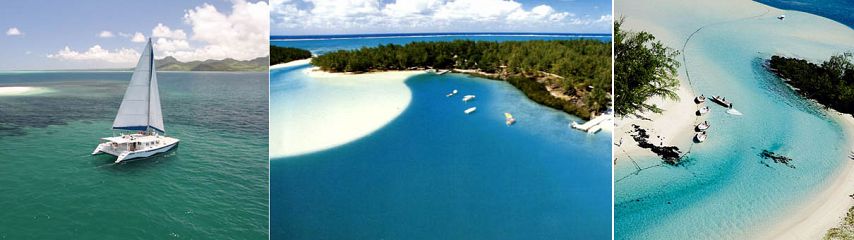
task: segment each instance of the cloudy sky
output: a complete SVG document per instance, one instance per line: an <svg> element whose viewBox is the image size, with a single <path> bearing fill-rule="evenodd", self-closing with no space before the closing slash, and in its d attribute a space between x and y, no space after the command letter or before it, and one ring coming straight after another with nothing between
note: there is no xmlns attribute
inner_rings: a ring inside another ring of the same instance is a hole
<svg viewBox="0 0 854 240"><path fill-rule="evenodd" d="M611 0L553 0L549 1L537 0L271 0L271 34L276 35L314 35L337 34L378 33L468 32L543 32L576 33L611 33Z"/></svg>
<svg viewBox="0 0 854 240"><path fill-rule="evenodd" d="M268 55L268 35L269 8L267 2L255 0L201 0L179 1L160 0L154 1L61 1L38 1L38 5L27 1L5 1L0 10L0 70L84 69L101 68L132 67L136 62L147 38L151 37L155 43L156 57L173 56L183 61L230 58L245 60Z"/></svg>

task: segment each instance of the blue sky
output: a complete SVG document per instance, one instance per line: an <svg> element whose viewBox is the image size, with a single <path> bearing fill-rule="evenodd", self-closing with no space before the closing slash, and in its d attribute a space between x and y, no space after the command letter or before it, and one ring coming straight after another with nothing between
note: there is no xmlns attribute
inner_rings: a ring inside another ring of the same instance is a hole
<svg viewBox="0 0 854 240"><path fill-rule="evenodd" d="M442 32L549 32L572 33L610 33L612 17L611 0L555 0L551 1L535 0L271 0L271 35L312 35L335 34Z"/></svg>
<svg viewBox="0 0 854 240"><path fill-rule="evenodd" d="M261 35L266 42L267 26L263 20L269 18L267 2L237 0L231 1L217 0L159 1L85 1L5 1L0 8L0 70L28 70L132 67L144 45L138 35L135 43L133 37L138 33L146 38L154 36L156 54L158 58L172 55L184 60L221 59L227 57L239 59L249 59L266 55L266 47L251 47L260 44ZM219 34L224 31L233 32L235 34Z"/></svg>

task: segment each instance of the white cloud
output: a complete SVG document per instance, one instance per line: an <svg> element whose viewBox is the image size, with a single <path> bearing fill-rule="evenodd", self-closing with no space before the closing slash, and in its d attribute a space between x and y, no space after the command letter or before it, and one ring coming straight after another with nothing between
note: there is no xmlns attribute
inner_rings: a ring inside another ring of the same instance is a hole
<svg viewBox="0 0 854 240"><path fill-rule="evenodd" d="M146 42L146 37L140 32L135 32L131 37L131 41L134 42L140 43L142 42Z"/></svg>
<svg viewBox="0 0 854 240"><path fill-rule="evenodd" d="M271 5L271 21L278 34L284 33L285 35L300 34L384 32L394 31L399 32L425 31L429 32L446 31L468 31L475 29L482 31L528 31L536 29L550 29L563 32L575 22L595 22L596 19L578 18L573 13L557 10L549 5L526 6L517 0L391 0L387 2L378 0L272 0Z"/></svg>
<svg viewBox="0 0 854 240"><path fill-rule="evenodd" d="M84 52L80 52L73 50L67 46L56 53L47 55L48 58L64 60L87 60L104 61L112 63L133 63L137 61L140 55L136 50L126 48L116 49L112 51L103 48L99 45L95 45Z"/></svg>
<svg viewBox="0 0 854 240"><path fill-rule="evenodd" d="M190 43L178 41L164 42L164 45L156 47L159 56L172 56L182 61L231 58L239 60L248 60L268 55L269 28L267 23L269 22L269 9L267 3L263 1L252 3L241 0L234 0L230 14L222 13L212 5L206 4L187 11L184 17L185 22L191 26L192 32L190 40L202 43L197 48L190 48ZM158 39L158 44L162 40Z"/></svg>
<svg viewBox="0 0 854 240"><path fill-rule="evenodd" d="M18 28L14 27L10 27L6 32L6 35L10 36L14 36L23 35L23 31L22 33Z"/></svg>
<svg viewBox="0 0 854 240"><path fill-rule="evenodd" d="M232 0L231 13L219 11L214 5L206 4L187 10L183 17L184 23L190 27L189 32L179 28L175 28L159 23L152 28L151 37L156 51L155 54L157 58L172 56L181 61L186 61L233 58L239 60L248 60L268 55L269 51L268 43L269 39L269 9L266 1L252 3L241 0ZM136 49L142 48L136 44L130 48L121 48L109 50L96 45L83 52L76 51L67 46L53 54L46 55L50 59L103 61L111 63L135 63L140 56ZM129 38L132 42L139 43L146 42L146 36L141 32L128 33L118 32L118 36Z"/></svg>
<svg viewBox="0 0 854 240"><path fill-rule="evenodd" d="M172 30L167 26L163 25L162 23L158 23L158 24L152 31L152 37L166 38L175 39L186 39L187 37L186 33L183 30L179 29Z"/></svg>
<svg viewBox="0 0 854 240"><path fill-rule="evenodd" d="M114 34L112 32L108 31L101 31L98 35L99 37L104 38L110 38L114 37Z"/></svg>

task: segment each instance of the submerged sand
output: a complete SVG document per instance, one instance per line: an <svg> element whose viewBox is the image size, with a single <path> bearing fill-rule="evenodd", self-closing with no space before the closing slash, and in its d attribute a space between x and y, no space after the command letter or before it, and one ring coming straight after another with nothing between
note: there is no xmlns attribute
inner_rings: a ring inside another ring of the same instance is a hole
<svg viewBox="0 0 854 240"><path fill-rule="evenodd" d="M770 54L799 57L815 61L827 59L830 54L851 49L828 49L837 46L848 46L854 49L854 31L844 25L822 17L795 11L785 11L747 0L700 1L654 0L650 1L622 1L615 5L615 11L626 18L623 29L633 31L647 31L654 35L666 45L681 51L694 35L710 26L719 27L724 24L734 29L747 30L744 34L758 35L782 47ZM754 233L749 239L820 239L829 228L837 225L854 201L849 195L854 192L854 161L845 159L840 169L830 178L826 187L805 204L797 207L784 219L769 220L767 228L750 230ZM633 118L618 119L615 142L622 142L614 151L616 164L632 164L624 159L632 157L654 157L654 153L639 147L626 132L632 129L631 125L636 124L650 131L651 138L665 145L688 149L692 143L693 126L703 120L692 114L699 108L693 101L696 95L689 82L684 61L679 70L680 88L678 92L680 101L650 100L666 110L661 114L643 114L648 120ZM838 120L846 131L847 146L854 146L854 119L836 114ZM731 77L725 69L713 69L719 66L708 66L704 73L723 78ZM775 17L786 13L785 24L781 24ZM721 110L713 107L712 111Z"/></svg>
<svg viewBox="0 0 854 240"><path fill-rule="evenodd" d="M288 99L282 104L270 105L281 110L282 116L274 116L271 111L270 140L270 158L278 158L299 155L325 150L348 143L369 135L392 121L406 109L411 101L412 93L405 83L405 79L425 72L421 71L397 71L357 74L324 72L313 67L303 72L312 86L288 94Z"/></svg>
<svg viewBox="0 0 854 240"><path fill-rule="evenodd" d="M269 67L270 70L288 67L298 66L299 65L309 64L311 61L311 59L303 59L299 60L296 60L285 63L276 64Z"/></svg>

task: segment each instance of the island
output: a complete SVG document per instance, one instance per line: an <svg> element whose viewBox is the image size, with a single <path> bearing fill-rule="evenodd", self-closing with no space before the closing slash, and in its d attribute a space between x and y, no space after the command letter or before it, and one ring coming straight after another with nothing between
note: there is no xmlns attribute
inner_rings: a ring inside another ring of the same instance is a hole
<svg viewBox="0 0 854 240"><path fill-rule="evenodd" d="M261 57L250 60L237 60L229 58L218 60L213 60L182 62L171 56L164 57L166 58L156 60L157 68L160 71L248 71L257 72L268 71L269 57Z"/></svg>
<svg viewBox="0 0 854 240"><path fill-rule="evenodd" d="M851 61L852 53L844 53L832 56L826 61L819 64L813 63L803 59L791 58L774 55L767 63L767 67L785 82L792 86L798 93L807 98L812 99L825 106L840 112L850 114L854 113L854 65Z"/></svg>
<svg viewBox="0 0 854 240"><path fill-rule="evenodd" d="M448 42L414 42L404 45L390 44L351 50L341 50L314 57L310 62L324 71L357 73L404 70L427 70L440 71L444 69L490 79L506 81L520 90L533 101L558 110L587 119L605 111L610 106L611 72L611 50L610 43L596 40L579 39L575 40L555 40L507 41L503 42L485 41L459 40ZM278 54L271 49L271 55L273 59L279 58Z"/></svg>

